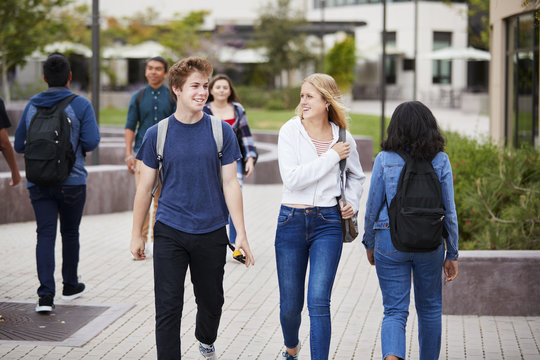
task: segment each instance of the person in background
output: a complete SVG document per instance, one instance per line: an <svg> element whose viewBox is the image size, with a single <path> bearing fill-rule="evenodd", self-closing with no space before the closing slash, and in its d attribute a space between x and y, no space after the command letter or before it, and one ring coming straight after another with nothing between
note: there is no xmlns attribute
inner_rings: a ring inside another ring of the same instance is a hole
<svg viewBox="0 0 540 360"><path fill-rule="evenodd" d="M331 334L330 301L331 293L343 246L343 236L341 220L353 217L358 210L365 177L360 163L355 140L347 130L345 142L339 142L339 128L347 128L347 114L337 84L331 76L324 74L313 74L304 79L301 87L300 102L296 109L297 115L284 124L279 131L278 148L278 162L283 185L283 190L275 240L275 250L280 297L280 320L286 349L282 354L283 359L293 360L298 358L300 344L298 336L304 300L306 271L309 262L307 302L310 319L310 337L311 359L318 360L328 359ZM345 193L348 204L338 203L337 199L341 194L339 162L346 158L347 181Z"/></svg>
<svg viewBox="0 0 540 360"><path fill-rule="evenodd" d="M217 359L214 345L217 335L224 301L223 280L228 240L226 227L229 212L238 232L236 246L245 252L246 267L254 263L244 227L242 195L236 176L236 162L240 157L240 151L231 127L221 121L223 140L222 156L219 158L210 116L202 111L208 97L208 84L213 68L209 61L198 57L188 57L171 66L169 74L169 86L177 103L176 112L167 119L167 134L163 151L163 180L154 229L155 244L153 257L156 322L156 345L159 360L165 359L169 360L181 358L180 332L186 272L189 266L197 307L195 337L200 342L199 350L204 359ZM145 240L142 236L142 226L152 198L152 192L157 176L158 163L156 146L158 133L158 125L154 125L147 131L136 158L141 161L141 175L134 201L131 253L137 261L145 258Z"/></svg>
<svg viewBox="0 0 540 360"><path fill-rule="evenodd" d="M210 94L207 102L203 110L207 114L214 115L226 122L232 127L238 140L243 158L237 162L237 179L242 187L244 175L247 177L251 176L255 167L255 162L258 156L254 145L254 141L250 130L245 110L241 104L230 78L224 74L218 74L213 77L210 82L209 87ZM236 230L233 223L229 217L229 240L234 246L236 237Z"/></svg>
<svg viewBox="0 0 540 360"><path fill-rule="evenodd" d="M60 220L60 229L62 237L62 272L63 284L62 299L71 300L80 297L85 290L85 284L78 280L78 268L80 247L79 238L79 229L86 197L86 188L87 172L85 168L85 153L93 150L98 146L100 139L99 129L91 102L80 96L75 96L64 110L72 122L71 138L72 146L75 151L75 163L67 179L60 185L48 187L36 185L28 181L27 185L36 219L37 230L36 262L40 285L37 291L39 297L36 312L50 312L54 308L55 286L54 274L55 266L55 245L58 217ZM73 94L69 89L72 76L70 64L65 56L55 52L47 58L43 65L44 80L48 85L48 89L32 97L24 110L15 134L15 150L19 153L24 153L27 130L38 107L50 108Z"/></svg>
<svg viewBox="0 0 540 360"><path fill-rule="evenodd" d="M140 180L140 169L142 162L136 159L136 155L142 143L143 138L147 130L153 125L172 114L175 109L175 104L164 81L167 75L168 68L168 64L166 60L159 56L150 58L146 61L145 74L148 84L143 88L134 93L131 98L129 105L125 129L125 161L129 172L135 176L135 181L136 187ZM146 253L148 257L152 254L153 242L153 233L149 239L150 219L150 211L143 225L143 236L146 240ZM152 222L152 228L155 222L155 217L161 186L159 186L154 199Z"/></svg>
<svg viewBox="0 0 540 360"><path fill-rule="evenodd" d="M5 107L3 99L0 98L0 150L7 162L11 172L10 186L14 186L18 184L21 178L16 161L14 151L8 136L7 130L11 125Z"/></svg>
<svg viewBox="0 0 540 360"><path fill-rule="evenodd" d="M448 156L443 152L445 143L433 114L425 105L417 101L401 103L394 112L387 130L388 136L381 146L382 150L376 157L373 168L365 218L365 225L363 242L369 263L375 266L383 298L384 314L381 330L381 343L383 359L388 360L406 359L406 325L410 300L411 281L414 283L415 304L418 318L418 335L420 351L420 360L439 359L441 340L442 291L442 269L448 282L454 280L458 274L458 227L454 196L452 169ZM448 234L446 241L441 237L439 247L433 252L401 252L394 247L391 237L387 204L390 204L396 193L399 180L405 161L396 151L405 151L414 159L430 160L441 184L443 202L446 212L443 222Z"/></svg>

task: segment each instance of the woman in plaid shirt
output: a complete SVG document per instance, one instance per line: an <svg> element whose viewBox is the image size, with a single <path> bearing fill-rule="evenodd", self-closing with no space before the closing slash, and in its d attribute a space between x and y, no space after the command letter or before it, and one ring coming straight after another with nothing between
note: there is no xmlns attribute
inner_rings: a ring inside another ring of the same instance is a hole
<svg viewBox="0 0 540 360"><path fill-rule="evenodd" d="M241 104L232 83L231 79L226 74L218 74L212 78L209 84L209 88L210 92L208 100L203 110L206 114L214 115L231 125L237 137L241 151L243 159L237 163L237 179L242 186L244 174L247 178L252 175L258 155L254 143L253 137L249 128L248 122L245 110ZM233 223L229 220L229 237L230 243L235 244L236 232Z"/></svg>

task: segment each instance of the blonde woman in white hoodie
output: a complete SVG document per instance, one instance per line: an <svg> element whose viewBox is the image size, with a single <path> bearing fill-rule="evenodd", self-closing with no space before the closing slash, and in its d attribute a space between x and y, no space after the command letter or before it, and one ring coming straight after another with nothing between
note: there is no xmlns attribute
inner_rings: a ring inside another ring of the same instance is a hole
<svg viewBox="0 0 540 360"><path fill-rule="evenodd" d="M283 183L283 193L276 234L275 247L280 296L280 319L286 350L282 353L283 359L297 359L300 346L298 335L304 302L306 270L309 262L309 275L307 295L307 303L310 319L310 337L311 359L328 359L331 334L330 303L331 292L342 250L342 238L341 217L350 218L357 213L365 179L360 163L354 139L347 130L346 142L338 142L339 128L347 128L347 112L341 101L341 96L335 80L327 74L313 74L304 79L301 89L300 102L296 109L296 116L283 125L279 132L278 155L280 172ZM338 204L337 197L341 195L339 163L341 159L347 159L347 183L345 192L348 205Z"/></svg>

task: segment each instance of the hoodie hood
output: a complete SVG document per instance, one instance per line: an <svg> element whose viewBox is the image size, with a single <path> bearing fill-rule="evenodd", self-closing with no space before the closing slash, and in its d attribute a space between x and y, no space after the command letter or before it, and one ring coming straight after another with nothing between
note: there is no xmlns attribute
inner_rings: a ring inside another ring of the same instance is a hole
<svg viewBox="0 0 540 360"><path fill-rule="evenodd" d="M53 106L58 102L71 95L73 93L66 87L52 87L47 90L43 92L37 94L30 99L30 103L35 106L49 108Z"/></svg>

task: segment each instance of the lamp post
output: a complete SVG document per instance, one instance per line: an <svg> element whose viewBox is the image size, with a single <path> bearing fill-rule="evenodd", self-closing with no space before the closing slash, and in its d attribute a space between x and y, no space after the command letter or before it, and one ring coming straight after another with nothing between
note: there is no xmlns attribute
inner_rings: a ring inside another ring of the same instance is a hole
<svg viewBox="0 0 540 360"><path fill-rule="evenodd" d="M380 93L381 99L381 144L384 140L385 134L385 112L386 90L386 0L382 0L383 16L382 42L382 53L381 76L381 95Z"/></svg>
<svg viewBox="0 0 540 360"><path fill-rule="evenodd" d="M418 0L414 0L414 66L413 89L413 100L417 101L417 60L418 48L417 50L418 44Z"/></svg>
<svg viewBox="0 0 540 360"><path fill-rule="evenodd" d="M321 40L321 67L320 71L324 73L325 55L324 37L325 31L325 21L324 16L325 4L326 0L320 0L321 12L321 36L320 34Z"/></svg>
<svg viewBox="0 0 540 360"><path fill-rule="evenodd" d="M92 98L92 102L97 122L99 127L99 108L100 110L99 101L100 77L100 71L99 58L100 54L99 29L99 0L92 0L92 62L91 66L92 72L92 83L91 88ZM99 146L93 151L92 158L92 164L95 165L99 164Z"/></svg>

